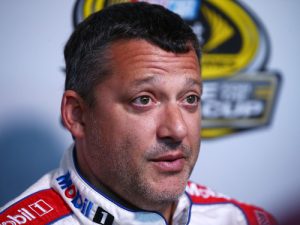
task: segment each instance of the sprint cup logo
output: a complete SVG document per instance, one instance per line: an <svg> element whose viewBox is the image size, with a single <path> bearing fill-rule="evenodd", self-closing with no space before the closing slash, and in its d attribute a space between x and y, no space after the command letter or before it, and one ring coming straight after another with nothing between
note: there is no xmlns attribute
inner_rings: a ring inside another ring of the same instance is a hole
<svg viewBox="0 0 300 225"><path fill-rule="evenodd" d="M269 58L270 46L266 32L259 20L243 5L240 2L232 0L225 1L209 0L187 0L183 1L173 0L149 0L145 2L160 4L177 13L190 25L197 36L199 41L202 46L203 54L201 63L202 67L202 74L204 82L204 93L202 99L202 114L203 122L201 134L203 138L214 138L252 129L268 125L270 123L280 83L280 76L277 72L268 71L266 67ZM74 26L94 12L98 11L109 5L124 2L136 2L136 0L77 0L74 10Z"/></svg>

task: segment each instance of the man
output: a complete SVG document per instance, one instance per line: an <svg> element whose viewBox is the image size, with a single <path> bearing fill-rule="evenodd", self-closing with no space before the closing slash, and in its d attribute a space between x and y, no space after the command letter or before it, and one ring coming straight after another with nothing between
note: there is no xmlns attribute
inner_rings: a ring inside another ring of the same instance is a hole
<svg viewBox="0 0 300 225"><path fill-rule="evenodd" d="M109 7L91 16L77 27L65 47L66 73L65 91L62 100L61 113L64 124L74 138L74 144L66 153L62 161L60 168L46 175L19 197L6 205L1 211L0 224L120 224L136 225L141 224L153 225L164 224L180 225L211 224L274 224L272 217L261 209L223 197L204 187L187 181L197 160L200 144L201 111L200 100L202 85L200 73L200 51L196 36L180 17L160 6L143 3L126 3Z"/></svg>

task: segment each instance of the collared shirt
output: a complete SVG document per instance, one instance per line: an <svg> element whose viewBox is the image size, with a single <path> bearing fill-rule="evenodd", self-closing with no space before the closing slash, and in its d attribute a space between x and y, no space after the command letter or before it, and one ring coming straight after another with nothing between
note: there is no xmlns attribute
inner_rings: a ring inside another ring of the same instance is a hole
<svg viewBox="0 0 300 225"><path fill-rule="evenodd" d="M10 202L0 210L0 225L34 224L75 225L79 224L90 225L167 225L168 223L159 212L139 210L130 208L112 198L104 192L95 188L81 176L76 166L74 158L74 149L72 146L64 155L59 168L47 174L17 198ZM172 225L266 225L277 224L270 214L260 208L236 201L215 192L204 186L189 181L185 191L179 199L173 216Z"/></svg>

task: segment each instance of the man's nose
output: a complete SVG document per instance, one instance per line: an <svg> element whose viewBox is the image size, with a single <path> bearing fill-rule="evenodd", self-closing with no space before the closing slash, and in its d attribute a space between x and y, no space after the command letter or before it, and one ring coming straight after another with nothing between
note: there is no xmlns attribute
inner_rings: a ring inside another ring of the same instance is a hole
<svg viewBox="0 0 300 225"><path fill-rule="evenodd" d="M159 119L159 123L157 131L157 135L159 139L169 139L173 141L178 142L182 141L186 136L188 131L187 126L180 108L177 104L170 104L164 106L161 112L160 118Z"/></svg>

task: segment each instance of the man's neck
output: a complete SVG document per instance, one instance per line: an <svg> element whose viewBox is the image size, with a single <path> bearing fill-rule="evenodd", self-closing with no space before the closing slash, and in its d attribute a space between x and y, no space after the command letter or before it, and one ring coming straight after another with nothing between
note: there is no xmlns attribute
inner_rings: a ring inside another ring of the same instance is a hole
<svg viewBox="0 0 300 225"><path fill-rule="evenodd" d="M94 182L87 177L85 176L101 193L103 193L115 202L117 202L121 204L123 206L129 209L134 210L144 210L132 204L121 197L114 192L108 187L107 187L102 183L98 181L98 180ZM174 212L175 212L177 204L174 202L164 209L158 210L163 216L168 223L170 225L172 225L172 221Z"/></svg>

